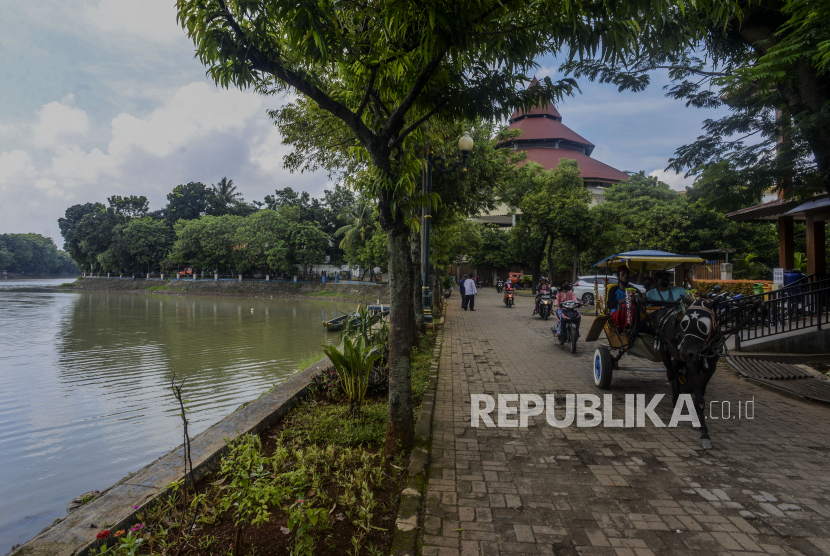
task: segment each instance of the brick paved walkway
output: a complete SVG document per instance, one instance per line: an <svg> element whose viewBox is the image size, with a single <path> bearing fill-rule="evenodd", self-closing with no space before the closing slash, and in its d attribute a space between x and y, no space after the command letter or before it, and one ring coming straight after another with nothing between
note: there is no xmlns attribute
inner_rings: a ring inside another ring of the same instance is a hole
<svg viewBox="0 0 830 556"><path fill-rule="evenodd" d="M755 399L755 419L708 421L715 449L701 450L698 435L687 422L673 428L608 429L604 428L552 428L543 416L531 417L528 428L470 428L470 394L529 393L539 394L604 393L594 386L590 373L593 352L598 344L580 343L575 356L555 342L549 329L553 322L530 317L530 299L519 297L516 308L505 309L494 289L488 287L478 295L475 312L462 311L455 295L448 310L433 424L433 438L423 533L423 556L497 556L501 554L575 554L598 555L669 554L830 554L830 408L785 397L742 380L723 363L707 389L707 400L730 401L734 416L738 400ZM664 374L643 372L617 373L612 383L616 417L623 417L624 393L664 394L670 391ZM670 400L663 399L656 413L668 423ZM630 357L621 364L644 366L645 362ZM591 320L584 319L582 337Z"/></svg>

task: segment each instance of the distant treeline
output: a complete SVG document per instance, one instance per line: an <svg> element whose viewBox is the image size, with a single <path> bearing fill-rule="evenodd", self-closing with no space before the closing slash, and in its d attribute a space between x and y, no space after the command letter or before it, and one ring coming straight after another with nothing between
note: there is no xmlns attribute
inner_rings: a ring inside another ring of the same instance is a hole
<svg viewBox="0 0 830 556"><path fill-rule="evenodd" d="M245 203L231 180L224 179L212 187L196 182L178 186L167 195L168 205L151 213L145 196L109 197L107 206L101 203L78 204L68 208L59 223L66 250L82 270L96 272L141 273L186 266L205 271L236 274L257 270L274 273L289 272L326 261L342 265L344 253L333 239L342 210L354 202L353 193L339 186L333 191L325 191L322 199L313 199L306 193L296 193L290 188L275 191L261 202Z"/></svg>
<svg viewBox="0 0 830 556"><path fill-rule="evenodd" d="M52 239L38 234L30 233L28 234L0 234L0 271L4 270L8 272L28 274L78 274L78 268L68 253L64 251L58 250Z"/></svg>

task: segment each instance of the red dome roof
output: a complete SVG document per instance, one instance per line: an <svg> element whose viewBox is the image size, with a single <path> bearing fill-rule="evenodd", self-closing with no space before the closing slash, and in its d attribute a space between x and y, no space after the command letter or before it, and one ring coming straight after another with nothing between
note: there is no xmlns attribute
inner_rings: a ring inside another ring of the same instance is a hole
<svg viewBox="0 0 830 556"><path fill-rule="evenodd" d="M524 163L530 161L538 163L548 170L555 170L562 159L570 159L578 162L581 177L585 180L596 180L617 182L626 180L630 177L622 172L577 151L562 149L536 148L523 149L529 155Z"/></svg>
<svg viewBox="0 0 830 556"><path fill-rule="evenodd" d="M517 118L529 116L551 116L561 121L561 116L557 109L552 105L546 105L543 107L535 107L527 112L520 109L515 111L510 118L511 123L515 121Z"/></svg>
<svg viewBox="0 0 830 556"><path fill-rule="evenodd" d="M592 150L594 145L570 129L559 121L544 117L530 117L523 118L509 125L507 129L520 129L524 133L515 140L520 141L519 146L521 149L521 141L546 139L551 140L563 139L591 147Z"/></svg>

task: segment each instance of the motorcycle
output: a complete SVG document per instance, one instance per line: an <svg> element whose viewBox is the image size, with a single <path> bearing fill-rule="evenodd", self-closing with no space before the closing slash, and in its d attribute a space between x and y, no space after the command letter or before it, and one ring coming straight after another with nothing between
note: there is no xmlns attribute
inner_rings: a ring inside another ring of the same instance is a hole
<svg viewBox="0 0 830 556"><path fill-rule="evenodd" d="M562 310L561 321L561 327L562 333L557 336L561 346L566 343L570 343L570 351L574 355L579 335L579 328L581 321L581 315L578 310L582 303L575 301L564 301L559 305ZM555 336L558 334L555 327L550 328Z"/></svg>
<svg viewBox="0 0 830 556"><path fill-rule="evenodd" d="M514 304L514 291L511 289L508 290L506 289L504 294L503 301L506 306L506 307L511 308Z"/></svg>
<svg viewBox="0 0 830 556"><path fill-rule="evenodd" d="M551 297L551 292L546 290L541 292L538 308L538 312L543 320L547 320L551 314L553 305L553 301Z"/></svg>
<svg viewBox="0 0 830 556"><path fill-rule="evenodd" d="M504 281L500 279L497 282L496 286L497 288L497 293L501 293L503 288L504 288Z"/></svg>

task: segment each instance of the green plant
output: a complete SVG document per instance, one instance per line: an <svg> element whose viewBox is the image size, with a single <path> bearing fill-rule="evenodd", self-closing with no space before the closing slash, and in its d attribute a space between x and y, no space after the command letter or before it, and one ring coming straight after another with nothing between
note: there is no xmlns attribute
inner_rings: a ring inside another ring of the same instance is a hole
<svg viewBox="0 0 830 556"><path fill-rule="evenodd" d="M366 305L360 305L355 313L351 315L345 320L341 333L341 338L353 338L362 337L366 345L376 345L384 343L388 337L388 326L383 320L383 315L379 312L371 313Z"/></svg>
<svg viewBox="0 0 830 556"><path fill-rule="evenodd" d="M261 455L261 440L255 435L241 435L221 462L220 473L224 481L230 478L230 483L225 486L225 493L220 500L219 506L222 512L232 510L236 528L234 544L234 554L239 555L242 528L247 524L256 526L268 521L270 517L269 507L279 507L287 493L287 488L270 480L272 463L269 459Z"/></svg>
<svg viewBox="0 0 830 556"><path fill-rule="evenodd" d="M747 279L764 279L770 270L766 265L756 261L757 255L750 253L742 257L738 256L733 259L736 271L735 272L736 277Z"/></svg>
<svg viewBox="0 0 830 556"><path fill-rule="evenodd" d="M116 549L116 553L120 556L136 556L144 540L137 532L134 536L134 531L130 531L127 535L119 539L120 543Z"/></svg>
<svg viewBox="0 0 830 556"><path fill-rule="evenodd" d="M803 253L798 252L794 254L794 264L793 269L803 273L807 273L807 256Z"/></svg>
<svg viewBox="0 0 830 556"><path fill-rule="evenodd" d="M199 539L199 547L204 550L208 550L215 541L215 537L212 535L206 535Z"/></svg>
<svg viewBox="0 0 830 556"><path fill-rule="evenodd" d="M306 508L304 505L306 501L301 499L296 501L290 508L287 524L288 529L294 532L295 536L295 541L294 546L291 550L291 556L312 556L313 542L310 532L316 528L322 526L327 520L327 514L325 508Z"/></svg>
<svg viewBox="0 0 830 556"><path fill-rule="evenodd" d="M449 289L453 287L454 286L454 282L452 277L448 275L445 275L440 277L440 282L442 289Z"/></svg>
<svg viewBox="0 0 830 556"><path fill-rule="evenodd" d="M356 338L354 342L348 337L344 339L342 353L333 346L324 346L323 350L332 362L337 370L343 389L350 404L350 409L354 414L359 414L368 386L370 372L374 364L380 357L375 347L368 346L362 335Z"/></svg>

